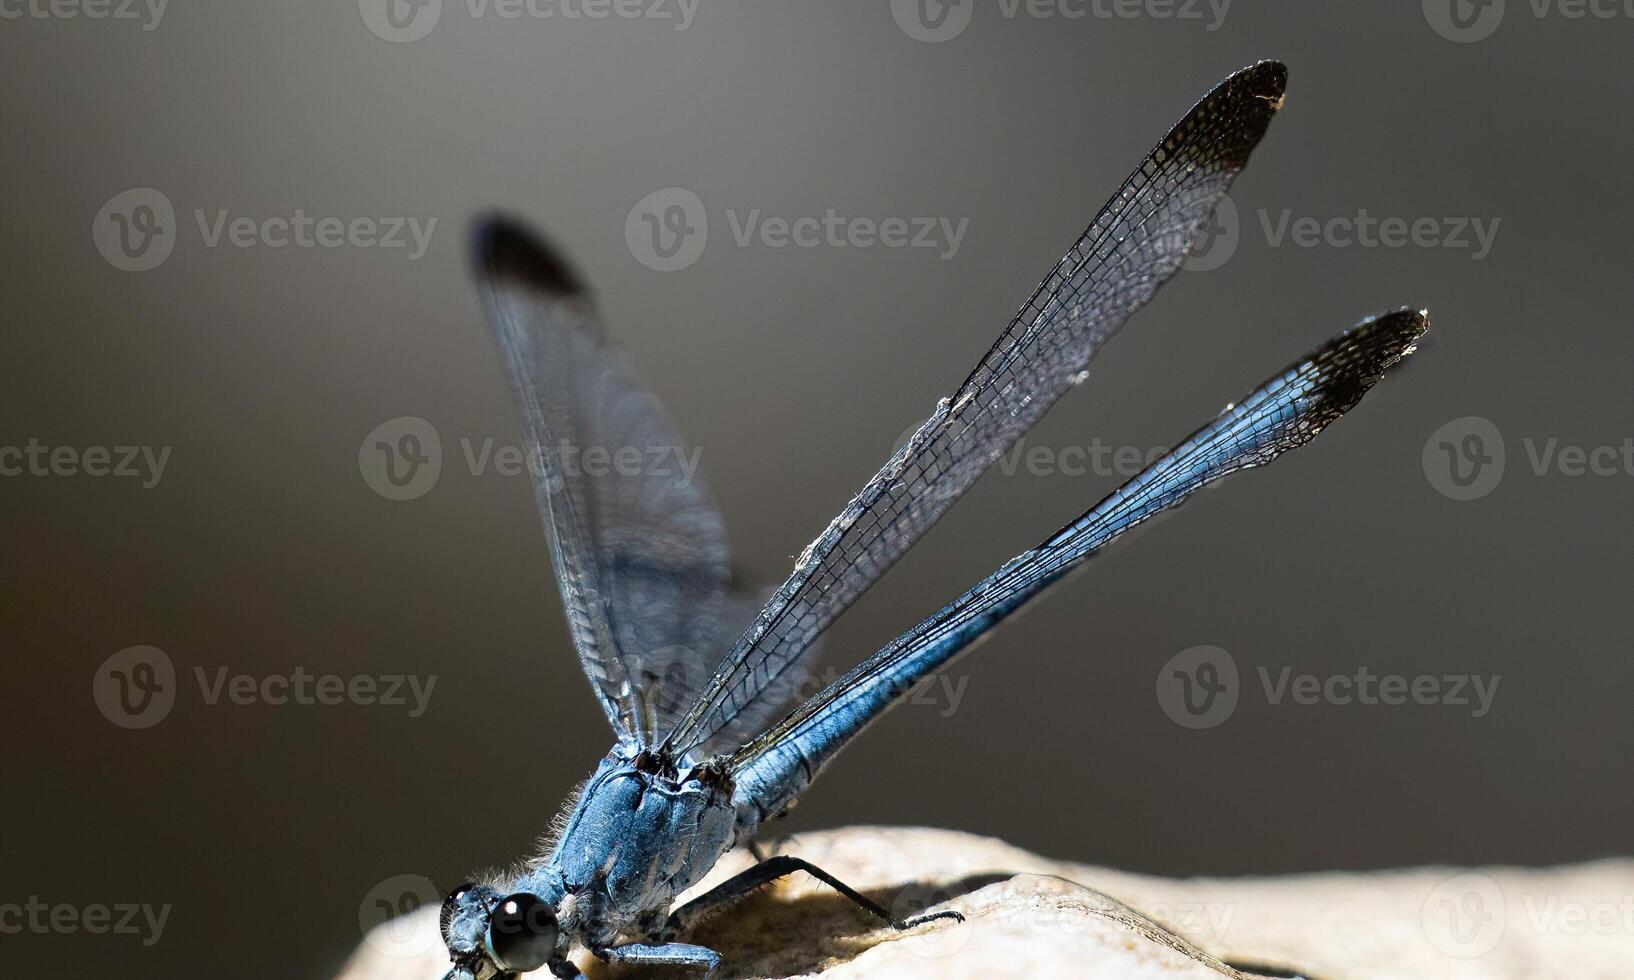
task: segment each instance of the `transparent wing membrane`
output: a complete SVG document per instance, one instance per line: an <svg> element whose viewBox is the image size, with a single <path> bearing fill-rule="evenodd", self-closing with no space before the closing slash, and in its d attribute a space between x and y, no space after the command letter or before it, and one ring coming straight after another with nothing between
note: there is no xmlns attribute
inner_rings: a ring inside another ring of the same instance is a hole
<svg viewBox="0 0 1634 980"><path fill-rule="evenodd" d="M853 736L907 692L917 680L951 660L1012 613L1130 529L1182 503L1195 492L1238 470L1263 465L1306 443L1359 402L1388 369L1409 353L1429 325L1424 313L1400 311L1369 320L1332 341L1267 382L1083 515L1034 548L1017 556L951 604L901 636L736 753L732 760L741 788L772 811L799 790Z"/></svg>
<svg viewBox="0 0 1634 980"><path fill-rule="evenodd" d="M742 728L733 722L800 662L816 636L883 574L1081 376L1102 344L1177 271L1187 252L1280 106L1287 76L1282 65L1270 61L1240 71L1212 90L1153 150L1040 285L958 390L945 400L800 557L792 573L733 648L666 744L677 753L704 755L736 746L722 734Z"/></svg>
<svg viewBox="0 0 1634 980"><path fill-rule="evenodd" d="M729 587L731 573L723 527L686 447L657 399L638 385L619 352L601 331L585 289L563 260L517 224L496 218L480 223L473 246L479 290L523 411L536 493L573 639L585 672L620 738L650 745L692 701L733 636L723 631L729 620L740 630L750 615Z"/></svg>

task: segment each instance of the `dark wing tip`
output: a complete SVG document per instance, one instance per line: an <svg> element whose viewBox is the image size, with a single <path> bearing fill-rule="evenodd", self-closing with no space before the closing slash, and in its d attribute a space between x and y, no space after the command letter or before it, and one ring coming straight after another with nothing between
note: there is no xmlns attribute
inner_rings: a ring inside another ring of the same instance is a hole
<svg viewBox="0 0 1634 980"><path fill-rule="evenodd" d="M1181 155L1187 162L1204 166L1210 172L1224 172L1229 176L1244 167L1249 156L1268 130L1271 121L1284 104L1288 71L1281 62L1263 61L1233 73L1210 89L1172 129L1156 152L1162 160L1172 153Z"/></svg>
<svg viewBox="0 0 1634 980"><path fill-rule="evenodd" d="M1413 352L1429 327L1428 311L1405 308L1369 318L1328 343L1312 357L1311 362L1322 380L1322 386L1331 400L1347 408L1353 405L1393 367Z"/></svg>
<svg viewBox="0 0 1634 980"><path fill-rule="evenodd" d="M1267 109L1267 116L1273 114L1282 107L1287 89L1288 70L1285 64L1272 60L1265 60L1239 70L1220 83L1210 95L1239 102L1245 102L1252 99L1260 100Z"/></svg>
<svg viewBox="0 0 1634 980"><path fill-rule="evenodd" d="M481 280L501 286L519 286L557 297L585 297L587 290L583 280L561 253L520 220L497 212L478 217L473 224L471 236L471 259L474 273Z"/></svg>
<svg viewBox="0 0 1634 980"><path fill-rule="evenodd" d="M1277 97L1285 94L1288 78L1288 67L1280 61L1267 59L1260 61L1239 71L1237 75L1252 83L1263 95Z"/></svg>
<svg viewBox="0 0 1634 980"><path fill-rule="evenodd" d="M1351 335L1370 341L1380 357L1386 361L1384 368L1392 366L1413 352L1418 342L1428 331L1430 324L1429 312L1425 309L1403 308L1368 318L1350 331Z"/></svg>

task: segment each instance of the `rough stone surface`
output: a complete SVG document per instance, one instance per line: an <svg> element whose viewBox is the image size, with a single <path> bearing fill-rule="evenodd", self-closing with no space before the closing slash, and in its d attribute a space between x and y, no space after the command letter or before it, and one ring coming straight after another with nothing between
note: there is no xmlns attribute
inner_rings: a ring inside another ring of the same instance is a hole
<svg viewBox="0 0 1634 980"><path fill-rule="evenodd" d="M689 939L718 949L726 959L719 977L927 978L995 977L1160 978L1167 980L1303 976L1316 980L1372 980L1376 978L1625 980L1634 976L1634 860L1610 860L1563 868L1430 868L1385 872L1232 879L1163 879L1043 858L988 838L934 829L856 827L771 841L779 852L800 854L904 915L929 905L963 912L966 923L939 921L902 934L880 928L838 895L803 875L793 876L701 925ZM448 966L439 942L408 944L429 950L416 956L383 956L380 948L405 948L400 938L409 931L437 932L434 907L380 928L394 930L394 943L365 943L343 971L341 980L439 980ZM584 954L579 963L591 979L659 976L658 971L611 970ZM725 857L701 889L750 864L747 853Z"/></svg>

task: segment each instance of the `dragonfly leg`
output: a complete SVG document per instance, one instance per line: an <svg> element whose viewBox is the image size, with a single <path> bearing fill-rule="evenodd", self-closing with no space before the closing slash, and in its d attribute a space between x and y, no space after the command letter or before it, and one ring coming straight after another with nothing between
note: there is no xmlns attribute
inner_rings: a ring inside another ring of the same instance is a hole
<svg viewBox="0 0 1634 980"><path fill-rule="evenodd" d="M560 960L554 960L548 964L550 973L561 980L585 980L584 976L572 961L564 958Z"/></svg>
<svg viewBox="0 0 1634 980"><path fill-rule="evenodd" d="M705 976L712 975L721 962L720 954L704 946L680 943L645 944L639 943L629 943L623 945L608 947L596 951L597 955L612 963L622 963L644 965L692 967L702 969Z"/></svg>
<svg viewBox="0 0 1634 980"><path fill-rule="evenodd" d="M755 841L751 840L747 842L747 848L757 863L763 863L768 860L768 856L764 849Z"/></svg>
<svg viewBox="0 0 1634 980"><path fill-rule="evenodd" d="M802 859L789 855L776 855L736 875L678 909L671 916L665 930L667 935L680 934L704 917L744 897L753 891L777 879L798 871L803 871L830 886L852 902L898 930L905 930L930 921L945 918L963 922L963 915L955 911L943 911L903 919L893 916L890 911L822 869Z"/></svg>

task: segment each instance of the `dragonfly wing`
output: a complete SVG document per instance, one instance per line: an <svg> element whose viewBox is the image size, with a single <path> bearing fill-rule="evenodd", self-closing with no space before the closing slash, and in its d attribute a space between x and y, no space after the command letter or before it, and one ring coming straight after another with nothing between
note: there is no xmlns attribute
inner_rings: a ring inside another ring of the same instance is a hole
<svg viewBox="0 0 1634 980"><path fill-rule="evenodd" d="M775 676L767 679L754 698L739 711L697 751L697 756L704 757L731 752L767 728L820 688L808 666L820 653L823 638L817 637L802 653ZM735 629L723 630L717 650L729 650L770 598L770 589L756 597L738 596L730 603ZM698 685L691 688L694 698L709 678L707 672ZM692 703L692 697L679 706L678 717Z"/></svg>
<svg viewBox="0 0 1634 980"><path fill-rule="evenodd" d="M586 288L567 263L518 223L493 217L477 225L473 256L480 295L523 410L534 484L572 636L584 670L620 738L651 744L692 700L732 637L720 635L728 609L731 572L722 522L696 472L697 457L684 445L658 399L638 385L620 352L600 329Z"/></svg>
<svg viewBox="0 0 1634 980"><path fill-rule="evenodd" d="M1333 340L1266 383L1083 515L1035 548L1016 557L947 607L901 636L736 753L732 759L739 793L771 816L786 806L848 740L912 689L914 683L970 647L998 623L1130 529L1182 503L1195 492L1232 473L1266 463L1314 438L1322 429L1352 408L1389 368L1409 353L1428 326L1426 314L1404 310L1371 319Z"/></svg>
<svg viewBox="0 0 1634 980"><path fill-rule="evenodd" d="M769 590L749 592L732 589L718 605L719 614L698 618L695 638L685 644L648 648L642 678L637 685L654 721L651 732L660 736L671 728L710 679L722 651L728 650L769 598ZM804 665L822 644L819 638L799 664L783 672L749 708L738 714L716 737L724 752L741 745L793 708L798 697L814 693L818 689Z"/></svg>
<svg viewBox="0 0 1634 980"><path fill-rule="evenodd" d="M1038 288L958 390L940 403L930 417L801 555L791 575L735 646L667 744L679 751L717 744L717 735L800 659L814 638L875 581L1067 390L1080 380L1100 346L1174 274L1283 101L1287 70L1267 61L1234 74L1204 97L1150 153Z"/></svg>

